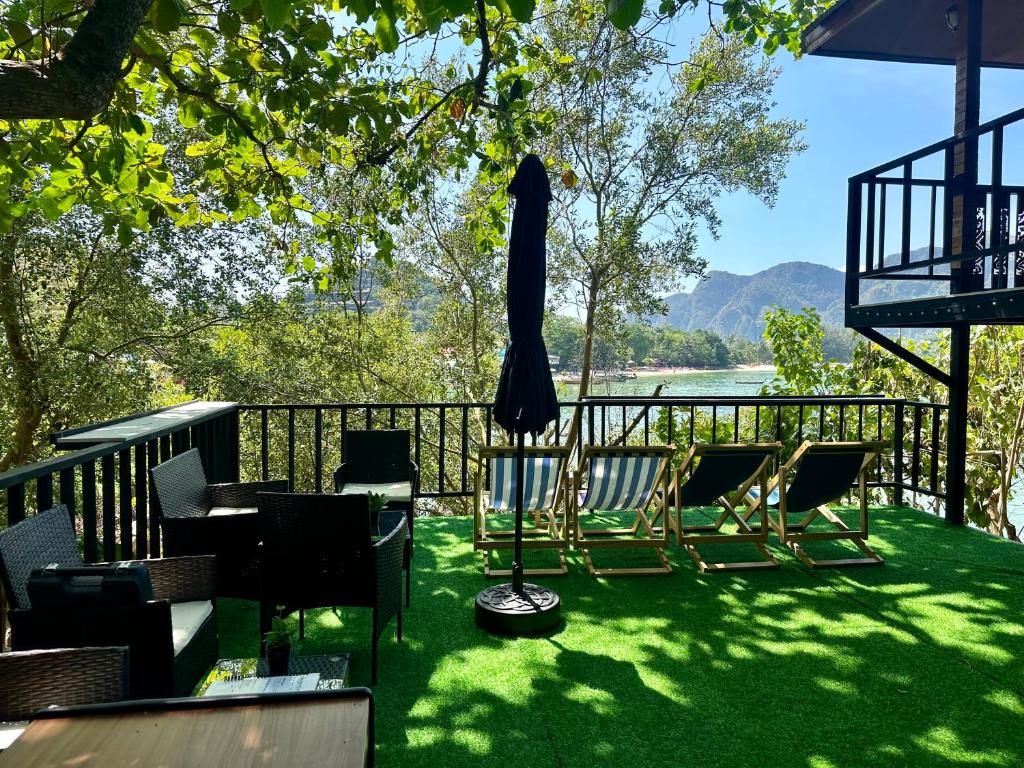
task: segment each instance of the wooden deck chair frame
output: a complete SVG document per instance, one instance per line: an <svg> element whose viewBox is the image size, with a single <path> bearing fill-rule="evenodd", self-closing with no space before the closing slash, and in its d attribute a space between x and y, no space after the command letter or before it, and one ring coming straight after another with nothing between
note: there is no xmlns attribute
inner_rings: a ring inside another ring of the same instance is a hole
<svg viewBox="0 0 1024 768"><path fill-rule="evenodd" d="M753 499L748 492L748 519L760 509L767 517L769 526L776 532L781 543L799 557L802 562L810 568L829 568L884 564L884 560L866 544L869 533L867 486L867 471L889 445L884 441L825 442L805 441L781 467L759 499ZM828 499L810 509L799 523L788 522L787 488L797 479L787 480L786 476L796 467L797 477L800 471L800 462L809 453L844 453L861 449L865 455L857 475L859 498L859 528L852 529L827 507L837 499ZM815 559L803 547L804 543L828 540L847 540L856 546L864 556L855 558ZM808 526L820 517L837 529L833 531L807 531ZM768 495L777 489L779 493L778 512L774 517L767 509Z"/></svg>
<svg viewBox="0 0 1024 768"><path fill-rule="evenodd" d="M593 576L624 575L658 575L671 574L672 568L664 552L669 544L669 529L667 525L654 526L658 519L667 513L667 503L671 470L670 461L675 449L672 445L662 446L585 446L581 453L579 470L572 475L570 496L571 504L572 546L582 552L588 572ZM595 458L605 456L626 456L631 455L659 456L660 460L651 491L639 506L633 510L637 515L632 527L614 528L584 528L581 523L580 511L582 483L589 475L590 462ZM660 562L660 567L598 568L594 566L590 552L592 548L622 549L627 548L653 548ZM647 538L637 537L646 532Z"/></svg>
<svg viewBox="0 0 1024 768"><path fill-rule="evenodd" d="M755 530L749 524L749 513L745 517L736 507L748 504L749 493L756 484L762 497L766 496L770 475L774 470L782 445L778 442L741 444L693 444L673 476L670 497L674 506L675 515L669 517L669 522L676 535L677 542L683 546L701 572L778 568L778 561L767 547L768 519L766 505L760 505L760 523ZM717 498L717 502L723 511L713 523L701 525L683 525L683 510L687 508L681 502L680 490L685 484L688 470L698 464L698 458L727 454L764 454L758 467L732 491ZM708 563L697 548L701 544L745 544L753 545L761 556L760 560ZM730 520L739 528L737 533L723 533L721 529Z"/></svg>
<svg viewBox="0 0 1024 768"><path fill-rule="evenodd" d="M569 513L564 482L561 478L565 474L560 470L558 474L559 485L556 490L553 504L550 508L541 510L524 510L523 549L558 549L559 568L524 568L524 575L564 575L568 573L565 551L569 547L570 530L568 522ZM489 493L487 486L487 469L492 459L507 456L515 457L516 450L515 446L491 446L479 449L474 492L474 549L482 552L484 575L488 577L507 577L512 575L511 569L493 569L490 563L490 553L497 550L510 550L514 548L514 529L490 529L487 524ZM570 450L564 446L528 446L524 448L526 458L542 456L560 457L564 469L570 458ZM532 512L533 528L528 527L526 516Z"/></svg>

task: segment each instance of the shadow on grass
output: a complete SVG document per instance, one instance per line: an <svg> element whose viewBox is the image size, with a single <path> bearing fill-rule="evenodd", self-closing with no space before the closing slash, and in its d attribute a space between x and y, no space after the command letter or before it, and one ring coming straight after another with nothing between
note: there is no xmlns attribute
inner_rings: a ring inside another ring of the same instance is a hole
<svg viewBox="0 0 1024 768"><path fill-rule="evenodd" d="M671 553L675 573L668 577L593 579L583 573L578 553L571 554L571 575L539 579L561 594L566 626L548 638L511 640L486 636L473 623L473 597L486 583L470 543L471 523L465 519L418 520L412 608L406 614L406 642L382 642L380 683L376 686L378 757L380 766L675 766L1012 766L1024 764L1020 656L1024 549L970 531L948 530L941 522L904 509L882 509L875 512L872 542L889 563L883 568L810 573L783 549L775 547L784 567L763 573L699 575L678 548ZM341 621L329 610L309 615L306 652L352 650L352 682L368 682L369 612L344 610ZM241 603L221 602L222 655L256 648L256 612Z"/></svg>

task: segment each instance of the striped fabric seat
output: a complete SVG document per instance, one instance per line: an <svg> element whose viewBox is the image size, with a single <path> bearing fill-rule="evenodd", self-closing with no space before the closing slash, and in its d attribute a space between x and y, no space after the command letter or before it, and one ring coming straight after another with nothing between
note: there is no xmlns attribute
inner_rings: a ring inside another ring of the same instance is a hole
<svg viewBox="0 0 1024 768"><path fill-rule="evenodd" d="M658 455L599 455L593 457L590 462L586 495L580 503L580 508L592 510L630 510L640 508L653 494L662 457Z"/></svg>
<svg viewBox="0 0 1024 768"><path fill-rule="evenodd" d="M555 456L526 456L524 460L524 489L523 512L543 511L551 509L554 503L561 467L562 458ZM516 458L513 454L494 457L490 459L490 500L487 508L497 511L511 511L515 509L516 493Z"/></svg>

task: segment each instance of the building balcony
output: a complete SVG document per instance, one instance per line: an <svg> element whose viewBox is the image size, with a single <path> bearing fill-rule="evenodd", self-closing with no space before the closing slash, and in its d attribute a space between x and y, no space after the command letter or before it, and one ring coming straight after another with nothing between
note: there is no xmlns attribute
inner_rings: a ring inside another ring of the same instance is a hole
<svg viewBox="0 0 1024 768"><path fill-rule="evenodd" d="M971 130L945 139L849 179L846 284L846 326L854 328L877 327L940 327L963 323L1020 323L1024 316L1024 176L1014 158L1020 157L1024 110L1018 110ZM962 169L981 168L976 183Z"/></svg>

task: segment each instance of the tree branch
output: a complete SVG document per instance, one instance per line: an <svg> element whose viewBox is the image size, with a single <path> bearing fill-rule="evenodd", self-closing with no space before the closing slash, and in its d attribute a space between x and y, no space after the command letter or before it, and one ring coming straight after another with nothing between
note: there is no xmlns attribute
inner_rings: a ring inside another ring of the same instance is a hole
<svg viewBox="0 0 1024 768"><path fill-rule="evenodd" d="M27 61L0 60L0 120L60 118L82 120L95 116L109 104L117 84L123 76L122 66L132 42L153 0L96 0L69 42L53 58Z"/></svg>

